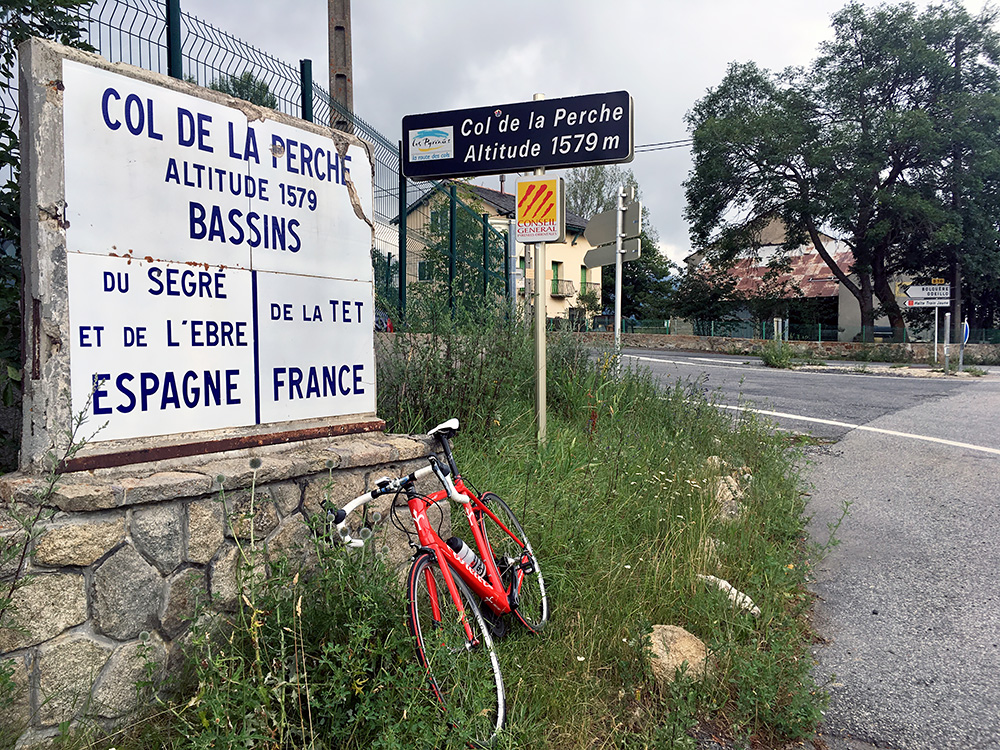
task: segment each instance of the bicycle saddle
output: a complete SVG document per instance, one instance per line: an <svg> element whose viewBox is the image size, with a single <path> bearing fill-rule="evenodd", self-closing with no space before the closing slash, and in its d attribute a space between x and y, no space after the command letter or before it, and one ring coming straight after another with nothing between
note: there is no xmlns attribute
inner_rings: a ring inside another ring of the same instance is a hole
<svg viewBox="0 0 1000 750"><path fill-rule="evenodd" d="M446 438L450 438L456 434L459 430L459 421L457 418L453 418L441 424L440 424L428 432L428 435L433 436L439 434L443 434Z"/></svg>

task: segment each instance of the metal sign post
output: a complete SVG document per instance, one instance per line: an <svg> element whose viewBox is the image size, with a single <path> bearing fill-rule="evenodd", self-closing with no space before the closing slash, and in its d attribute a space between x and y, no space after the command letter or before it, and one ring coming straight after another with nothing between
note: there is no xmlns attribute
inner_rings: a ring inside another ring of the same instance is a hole
<svg viewBox="0 0 1000 750"><path fill-rule="evenodd" d="M535 383L537 434L537 441L540 446L547 441L547 392L546 299L543 288L545 280L546 242L534 243L535 253L535 284L534 294L536 378ZM534 175L539 178L545 174L545 167L534 169ZM536 93L533 98L535 102L544 99L544 94Z"/></svg>
<svg viewBox="0 0 1000 750"><path fill-rule="evenodd" d="M634 188L627 194L623 184L619 189L616 207L592 217L585 228L584 236L594 247L585 254L584 263L587 268L609 265L613 263L615 267L614 345L616 362L620 365L621 345L621 304L623 263L640 258L641 246L641 203L635 200Z"/></svg>
<svg viewBox="0 0 1000 750"><path fill-rule="evenodd" d="M615 260L615 300L614 323L614 340L616 372L620 372L621 354L621 299L622 277L622 231L625 193L624 186L619 186L616 215Z"/></svg>
<svg viewBox="0 0 1000 750"><path fill-rule="evenodd" d="M938 360L938 339L939 317L939 309L936 305L934 308L934 351L933 360L936 364Z"/></svg>
<svg viewBox="0 0 1000 750"><path fill-rule="evenodd" d="M949 350L950 340L951 318L951 313L947 312L945 316L944 343L944 373L946 376L949 372Z"/></svg>
<svg viewBox="0 0 1000 750"><path fill-rule="evenodd" d="M407 178L421 180L534 171L534 176L543 177L545 169L628 162L634 157L633 101L626 90L547 100L542 94L535 94L532 101L459 110L410 115L402 119L401 170ZM539 444L546 440L546 365L545 260L545 241L535 241L535 274L536 402ZM621 219L619 215L616 264L620 270L621 254ZM400 221L405 222L405 206L401 206Z"/></svg>
<svg viewBox="0 0 1000 750"><path fill-rule="evenodd" d="M968 341L970 331L967 316L963 322L963 336L959 351L959 359L958 372L962 372L964 363L964 349Z"/></svg>

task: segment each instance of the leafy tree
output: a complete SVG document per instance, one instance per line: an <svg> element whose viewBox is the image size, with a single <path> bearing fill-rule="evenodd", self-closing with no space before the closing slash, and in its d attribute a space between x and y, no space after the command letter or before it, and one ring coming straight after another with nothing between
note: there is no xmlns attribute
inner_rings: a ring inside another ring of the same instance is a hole
<svg viewBox="0 0 1000 750"><path fill-rule="evenodd" d="M990 28L995 15L991 10L975 20L955 1L919 13L909 4L868 9L854 1L833 16L834 37L809 69L772 74L752 64L733 64L721 84L699 101L687 117L693 136L694 166L685 184L693 243L719 266L756 247L761 229L777 217L787 226L786 251L809 240L841 283L858 299L863 325L872 327L877 311L886 314L894 328L903 329L903 318L890 280L895 273L940 273L941 266L964 261L983 279L995 272L997 240L996 165L991 161L1000 141L997 114L997 36ZM824 229L843 237L853 253L853 277L835 264L820 234ZM969 157L974 147L991 153L990 166L979 165Z"/></svg>
<svg viewBox="0 0 1000 750"><path fill-rule="evenodd" d="M801 297L802 293L797 283L789 278L782 278L787 269L779 266L773 266L766 271L753 291L748 291L739 295L739 299L749 312L753 321L757 323L766 323L777 317L784 318L789 315L792 301Z"/></svg>
<svg viewBox="0 0 1000 750"><path fill-rule="evenodd" d="M640 238L640 259L622 263L622 316L643 319L664 319L670 316L673 285L670 276L672 265L659 251L655 230L643 229ZM614 266L606 266L602 278L602 296L607 312L614 310L615 291Z"/></svg>
<svg viewBox="0 0 1000 750"><path fill-rule="evenodd" d="M270 91L267 83L258 79L249 71L244 71L240 76L226 75L213 81L208 87L212 89L258 105L277 110L278 104L277 97Z"/></svg>
<svg viewBox="0 0 1000 750"><path fill-rule="evenodd" d="M682 274L673 295L672 310L674 314L693 321L695 335L708 335L711 322L728 322L736 320L735 312L740 303L736 290L738 279L725 269L717 269L709 265L687 268Z"/></svg>
<svg viewBox="0 0 1000 750"><path fill-rule="evenodd" d="M93 47L82 40L78 16L92 5L95 0L6 0L0 12L0 88L4 93L4 98L9 98L16 78L16 49L20 43L33 36L52 39L62 44L93 51ZM17 245L20 231L18 177L20 163L18 135L14 127L14 112L0 108L0 173L8 169L9 178L0 193L0 237Z"/></svg>
<svg viewBox="0 0 1000 750"><path fill-rule="evenodd" d="M664 318L669 316L670 280L671 264L660 252L657 245L658 237L654 228L650 225L648 209L643 205L643 230L640 236L640 259L623 263L622 294L622 317ZM567 210L587 218L617 207L619 187L633 188L638 200L641 196L638 182L630 169L624 169L618 165L599 165L569 170L565 178ZM606 266L602 274L602 298L607 312L614 311L615 277L613 267Z"/></svg>
<svg viewBox="0 0 1000 750"><path fill-rule="evenodd" d="M619 187L624 186L627 192L632 187L639 196L639 185L631 170L623 168L619 165L598 165L587 167L575 168L568 171L565 177L566 207L568 211L589 219L597 214L616 207Z"/></svg>

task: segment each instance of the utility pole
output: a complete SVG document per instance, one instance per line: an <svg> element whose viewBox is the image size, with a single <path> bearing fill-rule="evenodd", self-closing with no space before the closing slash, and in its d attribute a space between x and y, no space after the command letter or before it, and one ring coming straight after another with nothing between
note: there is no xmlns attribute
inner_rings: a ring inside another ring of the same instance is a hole
<svg viewBox="0 0 1000 750"><path fill-rule="evenodd" d="M951 316L954 328L952 336L955 341L959 341L960 329L962 322L962 245L955 246L955 253L952 266L952 286L953 300L951 310ZM953 147L953 187L952 202L954 211L961 218L962 200L962 182L961 178L962 166L961 146L956 143ZM954 45L955 94L960 93L962 86L962 54L964 45L960 34L956 34ZM965 223L963 219L963 230ZM963 238L963 243L967 241ZM953 112L953 121L955 116Z"/></svg>
<svg viewBox="0 0 1000 750"><path fill-rule="evenodd" d="M353 78L351 28L351 0L328 0L329 36L330 95L332 100L337 103L347 112L353 112ZM333 106L331 114L331 127L347 132L353 132L352 122Z"/></svg>

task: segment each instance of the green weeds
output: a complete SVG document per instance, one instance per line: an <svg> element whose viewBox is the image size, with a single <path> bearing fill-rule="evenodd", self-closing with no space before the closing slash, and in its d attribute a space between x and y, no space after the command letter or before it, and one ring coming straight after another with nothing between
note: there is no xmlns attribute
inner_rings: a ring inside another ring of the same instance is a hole
<svg viewBox="0 0 1000 750"><path fill-rule="evenodd" d="M381 540L371 537L366 547L356 551L329 544L318 530L308 564L296 566L280 561L270 564L265 578L263 553L253 536L253 501L245 521L251 537L238 544L238 591L233 609L220 615L200 618L193 629L189 660L191 671L187 700L172 705L174 747L213 748L400 748L437 746L448 733L428 688L425 674L415 661L412 641L405 624L405 603L398 576L379 551Z"/></svg>
<svg viewBox="0 0 1000 750"><path fill-rule="evenodd" d="M393 431L421 432L452 416L460 418L463 430L453 443L465 480L502 495L518 515L540 559L550 599L551 621L538 637L516 627L497 645L507 691L508 721L496 748L694 748L697 725L762 746L809 737L825 700L811 679L803 512L804 500L791 446L751 414L723 415L705 397L699 383L658 384L645 372L617 368L614 357L594 355L556 334L548 342L549 440L536 445L533 411L533 361L530 331L520 322L479 323L395 336L380 353L379 412ZM159 725L158 745L181 748L396 748L461 746L461 738L444 727L413 654L399 578L369 551L380 546L374 539L360 558L319 543L313 566L302 569L272 563L267 578L255 575L255 544L241 547L243 578L235 607L213 618L200 618L193 632L190 678ZM717 665L711 677L699 683L687 677L663 687L652 680L647 637L652 624L679 625L705 641ZM762 613L754 618L697 578L699 574L718 576L752 598ZM738 485L734 514L720 513L719 486L724 476ZM150 746L148 723L141 745L115 740L118 748Z"/></svg>
<svg viewBox="0 0 1000 750"><path fill-rule="evenodd" d="M782 369L789 369L793 367L795 359L795 351L787 342L781 341L767 341L758 348L757 353L761 358L765 366Z"/></svg>

